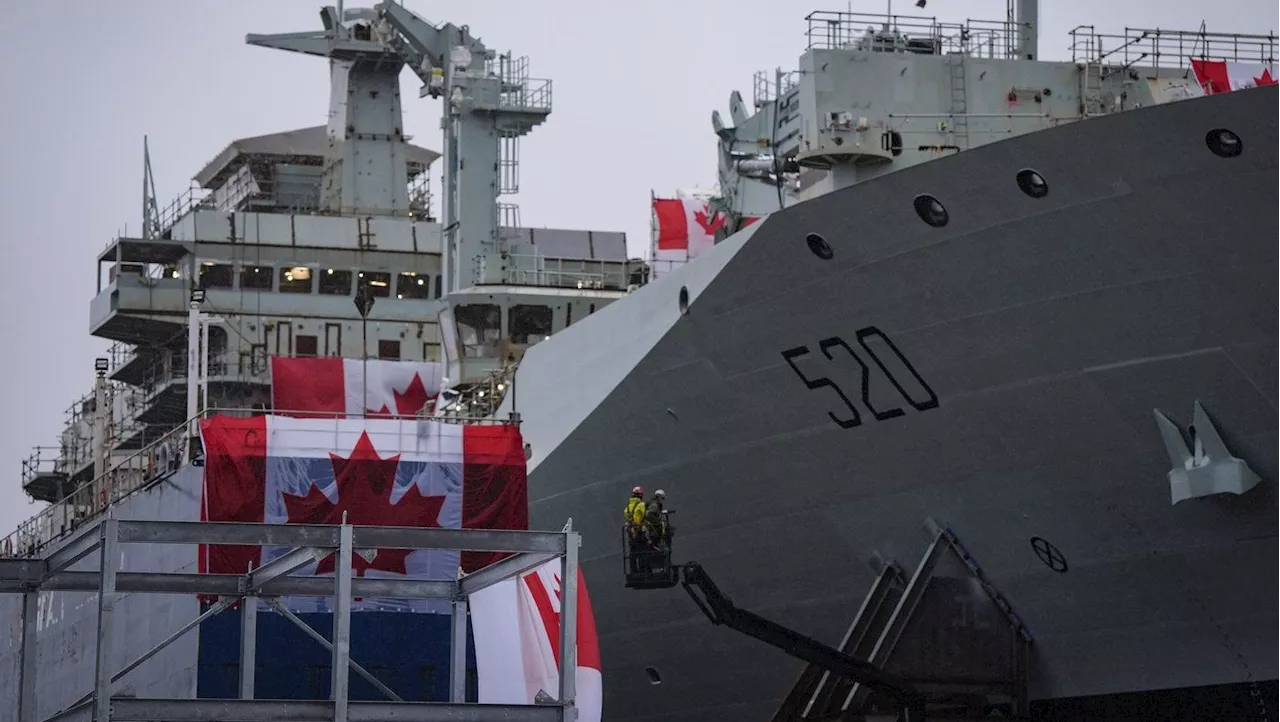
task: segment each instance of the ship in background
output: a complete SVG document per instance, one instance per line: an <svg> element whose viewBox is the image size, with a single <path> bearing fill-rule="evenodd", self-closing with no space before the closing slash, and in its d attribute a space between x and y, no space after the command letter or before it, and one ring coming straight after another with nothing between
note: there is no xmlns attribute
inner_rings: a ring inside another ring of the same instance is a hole
<svg viewBox="0 0 1280 722"><path fill-rule="evenodd" d="M917 618L903 606L930 537L960 539L1009 610L994 619L1026 655L1025 689L1002 690L1040 702L1106 695L1230 686L1242 715L1274 690L1276 672L1276 222L1267 209L1276 179L1275 87L1216 94L1210 77L1240 66L1274 70L1275 37L1136 30L1118 40L1077 28L1072 62L1039 60L1035 2L1019 2L1004 21L958 23L842 12L813 14L799 72L757 77L753 114L735 93L728 123L712 119L720 151L718 197L694 194L717 242L686 265L628 259L623 234L522 229L498 191L514 191L520 138L551 113L550 82L530 80L524 60L488 52L462 27L441 32L449 52L426 52L402 26L364 9L326 15L325 33L251 38L249 42L334 58L333 125L236 141L196 177L203 190L160 212L150 192L142 238L118 238L98 257L108 274L91 306L91 332L117 341L92 393L73 407L61 447L24 463L24 489L53 505L4 541L6 555L40 555L113 503L124 515L165 519L198 518L200 467L188 465L190 409L263 409L270 401L269 357L320 355L440 363L438 415L521 419L529 465L532 526L558 529L570 515L581 532L602 648L606 720L831 719L875 703L863 690L841 687L781 653L706 624L685 598L623 590L616 514L632 485L666 489L679 512L678 554L714 568L739 602L835 645L852 626L888 666L899 664ZM40 717L55 712L91 685L92 608L66 592L42 595ZM131 673L127 687L140 696L234 696L230 630L212 625ZM423 699L439 693L445 661L433 615L364 616L379 636L365 651ZM429 216L424 172L439 156L405 142L396 87L406 64L456 112L445 125L442 221ZM160 604L138 596L120 603L137 623L117 651L120 666L198 614L195 598ZM258 665L280 676L276 697L311 696L284 635ZM172 570L194 568L194 559L132 548ZM6 649L0 694L11 693L18 659ZM388 91L346 104L348 82ZM352 302L361 287L378 299L366 319ZM884 594L874 614L859 614L870 588ZM492 95L468 92L476 76L495 80ZM946 573L965 580L979 567L953 563ZM11 619L21 608L0 597Z"/></svg>

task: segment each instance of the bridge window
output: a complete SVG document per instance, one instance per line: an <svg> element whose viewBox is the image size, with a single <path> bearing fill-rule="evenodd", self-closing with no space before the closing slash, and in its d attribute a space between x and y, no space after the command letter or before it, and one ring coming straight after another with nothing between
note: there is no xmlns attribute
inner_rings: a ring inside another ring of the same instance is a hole
<svg viewBox="0 0 1280 722"><path fill-rule="evenodd" d="M426 274L420 274L413 272L399 273L396 286L397 298L402 299L421 300L429 298L431 289L430 276Z"/></svg>
<svg viewBox="0 0 1280 722"><path fill-rule="evenodd" d="M246 265L241 268L240 277L240 285L241 289L250 290L271 290L273 281L272 276L272 268L263 266L254 266Z"/></svg>
<svg viewBox="0 0 1280 722"><path fill-rule="evenodd" d="M360 272L358 276L362 284L368 284L372 297L390 297L391 274L384 272Z"/></svg>
<svg viewBox="0 0 1280 722"><path fill-rule="evenodd" d="M340 270L329 268L319 275L319 293L325 295L349 296L352 292L352 272L347 270Z"/></svg>
<svg viewBox="0 0 1280 722"><path fill-rule="evenodd" d="M509 314L509 331L512 342L516 344L532 344L542 340L552 333L552 309L546 306L534 305L516 305L511 307Z"/></svg>
<svg viewBox="0 0 1280 722"><path fill-rule="evenodd" d="M318 355L318 337L314 335L306 335L300 334L295 336L294 345L295 355L302 357L313 357Z"/></svg>
<svg viewBox="0 0 1280 722"><path fill-rule="evenodd" d="M441 343L423 342L423 361L433 362L440 361L441 357Z"/></svg>
<svg viewBox="0 0 1280 722"><path fill-rule="evenodd" d="M220 288L233 288L234 272L232 265L209 262L203 262L200 267L199 276L200 287L205 289Z"/></svg>
<svg viewBox="0 0 1280 722"><path fill-rule="evenodd" d="M283 293L302 293L307 294L311 293L313 284L312 269L305 266L295 266L293 267L283 267L279 269L279 291Z"/></svg>
<svg viewBox="0 0 1280 722"><path fill-rule="evenodd" d="M501 331L501 312L499 306L492 304L472 304L457 306L454 310L454 317L464 357L473 358L497 358Z"/></svg>
<svg viewBox="0 0 1280 722"><path fill-rule="evenodd" d="M439 299L443 294L442 289L442 285L443 275L437 275L434 279L434 298Z"/></svg>
<svg viewBox="0 0 1280 722"><path fill-rule="evenodd" d="M387 340L383 339L378 341L378 358L385 360L400 360L401 347L400 340Z"/></svg>

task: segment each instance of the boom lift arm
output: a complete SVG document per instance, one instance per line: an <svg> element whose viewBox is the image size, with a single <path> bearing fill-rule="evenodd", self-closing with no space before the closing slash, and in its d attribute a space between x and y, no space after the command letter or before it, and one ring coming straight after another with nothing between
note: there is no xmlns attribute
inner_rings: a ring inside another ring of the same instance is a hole
<svg viewBox="0 0 1280 722"><path fill-rule="evenodd" d="M775 647L792 656L823 668L831 673L889 695L903 705L905 722L923 722L925 709L924 698L909 684L875 667L756 614L739 608L721 591L697 562L684 564L682 585L701 610L713 624L722 625Z"/></svg>

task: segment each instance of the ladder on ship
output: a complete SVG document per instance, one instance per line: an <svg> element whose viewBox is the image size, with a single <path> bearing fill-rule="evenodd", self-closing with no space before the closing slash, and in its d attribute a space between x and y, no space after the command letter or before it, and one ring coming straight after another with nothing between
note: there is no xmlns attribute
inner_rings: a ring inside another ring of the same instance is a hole
<svg viewBox="0 0 1280 722"><path fill-rule="evenodd" d="M950 80L950 105L951 127L954 143L961 150L968 149L968 120L965 54L959 52L948 56L948 64Z"/></svg>
<svg viewBox="0 0 1280 722"><path fill-rule="evenodd" d="M912 685L927 700L927 720L981 719L996 714L1003 720L1027 715L1026 667L1031 636L1009 604L985 576L981 568L952 531L929 520L925 523L934 539L909 580L893 561L873 560L880 571L838 649L842 653L869 664ZM773 722L832 722L854 719L896 719L894 703L866 687L808 664L773 718Z"/></svg>
<svg viewBox="0 0 1280 722"><path fill-rule="evenodd" d="M1088 61L1081 69L1081 112L1083 117L1090 117L1105 114L1102 98L1105 70L1101 62Z"/></svg>

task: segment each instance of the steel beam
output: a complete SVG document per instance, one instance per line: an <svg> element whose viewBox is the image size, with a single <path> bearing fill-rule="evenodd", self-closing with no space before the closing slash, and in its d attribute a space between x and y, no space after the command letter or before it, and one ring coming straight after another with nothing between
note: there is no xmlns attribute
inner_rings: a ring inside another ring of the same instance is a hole
<svg viewBox="0 0 1280 722"><path fill-rule="evenodd" d="M467 596L500 582L528 572L560 556L554 553L521 553L492 564L463 577L459 583L460 594Z"/></svg>
<svg viewBox="0 0 1280 722"><path fill-rule="evenodd" d="M577 630L578 556L579 534L566 531L563 535L567 541L565 552L561 560L561 573L560 658L559 701L570 708L576 704Z"/></svg>
<svg viewBox="0 0 1280 722"><path fill-rule="evenodd" d="M312 562L320 560L329 553L327 549L311 548L296 548L268 562L258 569L252 570L248 575L248 589L257 589L274 579L288 575Z"/></svg>
<svg viewBox="0 0 1280 722"><path fill-rule="evenodd" d="M340 542L337 554L333 613L332 676L331 691L334 704L332 722L348 722L350 639L352 596L351 591L353 571L352 558L354 551L352 527L344 522L340 528Z"/></svg>
<svg viewBox="0 0 1280 722"><path fill-rule="evenodd" d="M100 722L109 722L111 718L111 695L112 681L109 662L114 640L114 623L113 612L116 599L116 575L120 557L118 541L118 520L109 516L101 523L100 563L95 675L93 706L94 718Z"/></svg>
<svg viewBox="0 0 1280 722"><path fill-rule="evenodd" d="M466 701L466 637L468 614L468 603L464 600L456 600L452 603L451 618L451 635L450 644L451 648L450 663L450 702L461 703Z"/></svg>
<svg viewBox="0 0 1280 722"><path fill-rule="evenodd" d="M226 596L238 596L244 592L241 575L143 572L118 572L116 576L116 588L118 592L169 594L200 594ZM352 594L358 597L404 599L452 599L458 596L458 583L454 581L356 578L352 580ZM335 590L333 577L298 577L288 576L271 580L258 591L261 596L331 596ZM97 591L99 572L88 572L63 572L38 585L42 591ZM4 582L3 571L0 567L0 592L23 592L39 582Z"/></svg>
<svg viewBox="0 0 1280 722"><path fill-rule="evenodd" d="M48 555L45 566L45 574L50 575L66 569L98 548L101 541L101 533L98 527L100 522L94 522L89 524L75 537Z"/></svg>
<svg viewBox="0 0 1280 722"><path fill-rule="evenodd" d="M251 596L241 599L241 630L239 667L239 698L250 700L254 698L256 673L257 609L258 601L256 597Z"/></svg>
<svg viewBox="0 0 1280 722"><path fill-rule="evenodd" d="M20 653L21 658L19 671L20 679L18 706L20 722L37 722L36 711L37 642L38 592L31 591L24 594L22 610L22 635Z"/></svg>
<svg viewBox="0 0 1280 722"><path fill-rule="evenodd" d="M282 701L207 699L192 700L119 698L112 700L113 722L206 722L210 720L235 720L239 722L327 722L334 719L334 704L329 701ZM366 702L350 702L348 722L562 722L567 720L562 707L553 705L529 706L525 705Z"/></svg>
<svg viewBox="0 0 1280 722"><path fill-rule="evenodd" d="M274 546L336 548L339 543L339 526L330 525L149 521L119 521L119 540L126 543L269 545ZM403 549L447 549L501 552L538 552L563 553L565 548L564 533L556 532L362 526L355 529L355 547L360 548Z"/></svg>
<svg viewBox="0 0 1280 722"><path fill-rule="evenodd" d="M47 718L44 722L94 722L94 703L89 702L63 710Z"/></svg>

